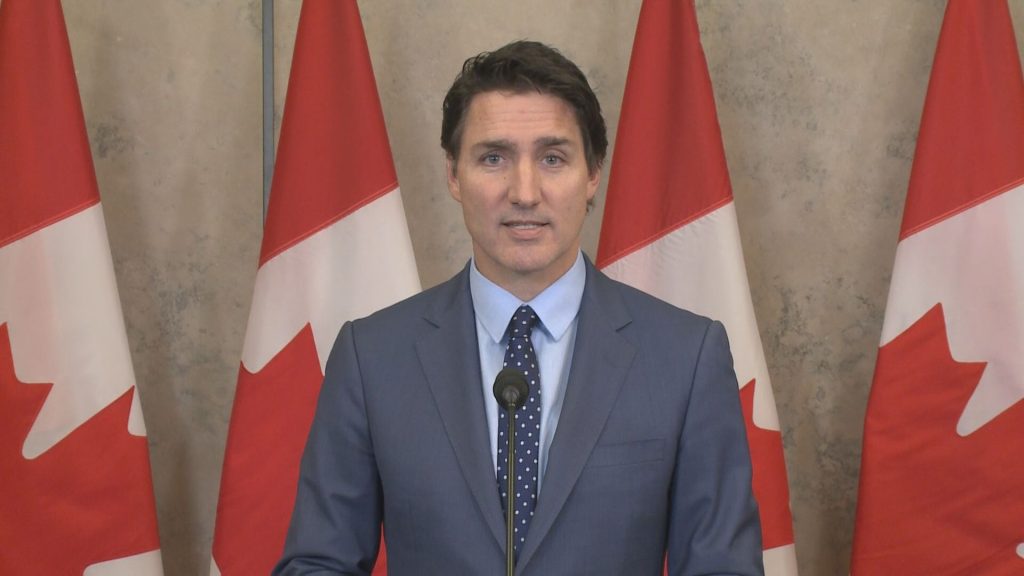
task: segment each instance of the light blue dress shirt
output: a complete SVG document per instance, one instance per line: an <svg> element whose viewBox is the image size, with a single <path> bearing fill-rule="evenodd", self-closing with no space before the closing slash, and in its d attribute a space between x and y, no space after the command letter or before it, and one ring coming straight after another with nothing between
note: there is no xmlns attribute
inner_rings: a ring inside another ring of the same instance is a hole
<svg viewBox="0 0 1024 576"><path fill-rule="evenodd" d="M476 319L476 327L487 420L490 437L492 462L497 472L498 406L492 391L494 380L503 365L508 339L507 328L514 312L523 304L529 304L540 319L532 334L535 353L540 362L541 398L541 443L539 461L538 494L543 483L549 449L557 427L572 361L572 354L576 337L578 315L586 278L586 270L581 252L572 267L561 277L529 302L524 302L486 278L478 271L474 262L470 269L470 288Z"/></svg>

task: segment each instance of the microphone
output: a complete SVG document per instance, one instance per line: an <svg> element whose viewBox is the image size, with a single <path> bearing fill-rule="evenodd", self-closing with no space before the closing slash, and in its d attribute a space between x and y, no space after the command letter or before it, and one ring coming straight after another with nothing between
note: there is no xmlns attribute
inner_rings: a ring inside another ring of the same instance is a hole
<svg viewBox="0 0 1024 576"><path fill-rule="evenodd" d="M525 404L529 393L529 387L525 375L520 371L513 368L504 368L498 373L493 386L493 393L499 405L507 410L512 411L519 409Z"/></svg>
<svg viewBox="0 0 1024 576"><path fill-rule="evenodd" d="M508 475L506 485L506 576L513 576L515 567L514 540L514 492L515 466L515 412L525 404L529 393L529 385L524 374L520 371L513 368L504 368L497 374L493 387L493 393L499 405L503 407L508 411L506 439L506 470Z"/></svg>

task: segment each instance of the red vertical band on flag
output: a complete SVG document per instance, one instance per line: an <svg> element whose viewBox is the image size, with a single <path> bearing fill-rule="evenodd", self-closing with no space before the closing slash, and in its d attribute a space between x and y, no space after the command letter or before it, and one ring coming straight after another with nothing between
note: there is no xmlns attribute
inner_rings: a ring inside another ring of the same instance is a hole
<svg viewBox="0 0 1024 576"><path fill-rule="evenodd" d="M63 14L59 0L4 0L0 14L0 207L0 247L99 202L98 192Z"/></svg>
<svg viewBox="0 0 1024 576"><path fill-rule="evenodd" d="M396 187L397 179L360 16L355 1L307 0L302 5L284 114L260 259L261 265L273 256Z"/></svg>
<svg viewBox="0 0 1024 576"><path fill-rule="evenodd" d="M599 269L730 201L732 196L715 104L692 1L644 2L640 15L627 77L628 89L624 96L614 151L614 166L609 179L609 190L621 191L606 198L597 263Z"/></svg>
<svg viewBox="0 0 1024 576"><path fill-rule="evenodd" d="M968 2L950 1L947 8L932 71L918 139L900 235L902 239L1010 188L1024 177L1024 95L1022 73L1018 57L992 57L992 55L1017 55L1017 46L1009 10L1005 1Z"/></svg>

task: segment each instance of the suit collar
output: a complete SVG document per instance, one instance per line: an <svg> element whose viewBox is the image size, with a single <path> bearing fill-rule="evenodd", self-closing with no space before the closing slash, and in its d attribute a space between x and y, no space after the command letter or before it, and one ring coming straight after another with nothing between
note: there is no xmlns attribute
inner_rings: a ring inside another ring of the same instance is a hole
<svg viewBox="0 0 1024 576"><path fill-rule="evenodd" d="M416 346L420 362L463 475L478 507L499 546L503 547L505 528L490 450L481 380L474 314L471 302L467 267L458 275L439 287L433 302L426 310L423 318L437 328L420 339Z"/></svg>

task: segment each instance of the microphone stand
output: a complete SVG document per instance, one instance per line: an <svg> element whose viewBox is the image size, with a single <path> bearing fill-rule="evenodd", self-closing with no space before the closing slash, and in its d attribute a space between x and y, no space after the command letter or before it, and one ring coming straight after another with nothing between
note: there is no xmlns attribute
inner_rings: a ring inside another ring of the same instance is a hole
<svg viewBox="0 0 1024 576"><path fill-rule="evenodd" d="M507 473L506 486L506 576L514 576L515 562L514 542L515 482L515 417L517 410L525 404L529 393L529 386L523 373L513 368L503 368L497 376L493 388L494 395L499 405L506 409L508 418L506 442L507 450L507 457L506 468Z"/></svg>
<svg viewBox="0 0 1024 576"><path fill-rule="evenodd" d="M518 407L513 404L511 407L505 406L508 411L507 444L507 467L508 475L506 485L507 494L506 501L506 576L514 576L515 563L514 542L514 490L515 468L515 444L514 440L515 428L515 415Z"/></svg>

